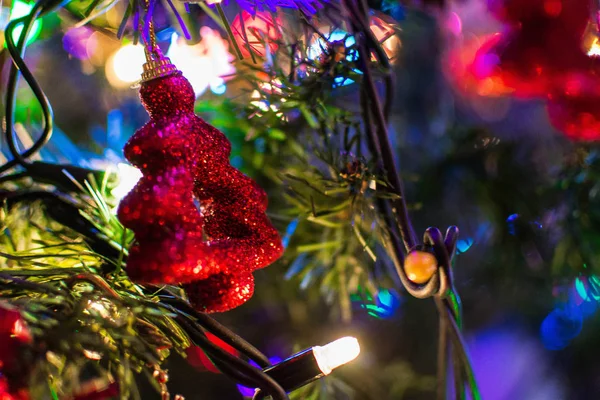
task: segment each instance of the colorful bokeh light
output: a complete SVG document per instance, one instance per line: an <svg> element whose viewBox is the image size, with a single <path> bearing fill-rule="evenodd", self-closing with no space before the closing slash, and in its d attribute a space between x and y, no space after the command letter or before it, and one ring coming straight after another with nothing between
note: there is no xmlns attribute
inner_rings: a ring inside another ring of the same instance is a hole
<svg viewBox="0 0 600 400"><path fill-rule="evenodd" d="M185 38L179 36L175 32L171 37L171 42L167 55L177 67L190 82L197 98L209 88L215 94L224 94L226 90L226 85L224 77L235 73L235 69L232 64L234 57L228 50L228 44L226 40L222 38L219 32L208 27L203 27L200 31L200 35L202 39L198 44L190 46L186 43Z"/></svg>
<svg viewBox="0 0 600 400"><path fill-rule="evenodd" d="M380 319L386 319L392 317L398 309L401 303L401 298L395 291L386 289L380 289L374 298L369 295L364 296L364 297L358 294L352 296L351 298L354 302L358 302L361 308L366 310L368 315Z"/></svg>
<svg viewBox="0 0 600 400"><path fill-rule="evenodd" d="M129 87L134 83L140 80L143 69L143 65L146 61L144 47L140 45L127 44L118 49L114 54L110 56L107 62L105 71L108 81L113 87L120 88L125 88Z"/></svg>
<svg viewBox="0 0 600 400"><path fill-rule="evenodd" d="M597 276L593 275L589 277L581 276L576 278L568 289L568 299L555 307L542 322L540 330L541 340L545 347L551 350L560 350L568 346L571 341L579 335L583 328L583 322L594 315L597 311L599 307L600 295L600 280Z"/></svg>
<svg viewBox="0 0 600 400"><path fill-rule="evenodd" d="M31 11L33 7L33 3L31 4L18 0L14 0L12 4L9 20L11 21L28 15ZM27 44L31 43L38 37L42 27L42 22L39 18L33 25L27 38ZM23 29L22 25L15 28L13 32L13 39L15 43L17 43Z"/></svg>
<svg viewBox="0 0 600 400"><path fill-rule="evenodd" d="M84 26L82 27L74 27L67 30L63 37L63 48L72 56L78 59L83 60L90 59L97 50L98 44L97 35L94 35L94 31L90 28Z"/></svg>

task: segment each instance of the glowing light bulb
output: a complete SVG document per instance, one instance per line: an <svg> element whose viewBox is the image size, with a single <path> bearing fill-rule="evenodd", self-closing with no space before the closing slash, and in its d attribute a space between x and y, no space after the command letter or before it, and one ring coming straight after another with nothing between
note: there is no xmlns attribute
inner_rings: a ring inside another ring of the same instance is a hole
<svg viewBox="0 0 600 400"><path fill-rule="evenodd" d="M314 356L321 371L326 375L330 374L335 369L354 360L360 353L360 346L358 340L353 337L345 337L323 346L317 346L313 347Z"/></svg>
<svg viewBox="0 0 600 400"><path fill-rule="evenodd" d="M111 190L111 193L116 200L119 201L129 193L137 183L142 176L142 173L136 168L128 164L122 163L117 164L118 172L119 182L116 187Z"/></svg>
<svg viewBox="0 0 600 400"><path fill-rule="evenodd" d="M286 392L290 392L309 383L328 375L335 369L355 359L360 354L360 347L356 338L352 337L345 337L323 346L316 346L305 350L290 357L283 361L263 370L268 375L276 381Z"/></svg>
<svg viewBox="0 0 600 400"><path fill-rule="evenodd" d="M105 72L109 82L113 87L122 88L128 87L140 80L143 69L143 65L146 60L143 46L138 46L131 44L127 44L119 49L112 55L108 59Z"/></svg>

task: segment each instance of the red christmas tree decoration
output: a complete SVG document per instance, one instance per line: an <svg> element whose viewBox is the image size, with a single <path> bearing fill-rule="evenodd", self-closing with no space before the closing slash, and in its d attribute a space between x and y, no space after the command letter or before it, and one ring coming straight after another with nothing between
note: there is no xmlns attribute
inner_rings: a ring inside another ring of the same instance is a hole
<svg viewBox="0 0 600 400"><path fill-rule="evenodd" d="M573 139L589 141L600 139L600 76L595 75L595 71L600 71L600 60L593 59L594 67L589 69L571 73L564 83L564 87L558 89L549 94L547 107L549 119L553 126L560 130Z"/></svg>
<svg viewBox="0 0 600 400"><path fill-rule="evenodd" d="M281 256L283 248L279 235L265 214L267 201L265 192L252 180L230 165L229 158L231 147L224 134L195 115L193 111L195 97L191 85L163 55L156 53L145 66L146 70L140 92L142 102L150 116L150 121L130 138L124 149L125 157L142 172L143 176L135 187L120 203L118 217L124 226L135 231L136 243L130 250L127 266L129 278L140 283L163 284L184 284L190 300L198 309L208 312L224 311L240 305L251 297L254 283L252 272L268 265Z"/></svg>
<svg viewBox="0 0 600 400"><path fill-rule="evenodd" d="M32 343L32 336L28 328L19 311L5 307L0 305L0 371L4 373L13 370L16 365L18 365L20 352L28 345Z"/></svg>
<svg viewBox="0 0 600 400"><path fill-rule="evenodd" d="M472 66L473 74L480 80L491 78L501 82L503 86L511 90L514 95L521 97L533 97L544 96L550 91L561 85L569 71L576 69L586 69L591 61L582 48L582 36L588 24L590 13L590 1L552 0L505 0L489 2L491 11L502 20L507 23L506 30L485 43L477 53Z"/></svg>
<svg viewBox="0 0 600 400"><path fill-rule="evenodd" d="M21 360L21 355L25 348L32 343L32 336L27 325L23 319L20 312L0 304L0 400L26 400L29 398L27 390L24 388L28 369L27 365L23 364Z"/></svg>
<svg viewBox="0 0 600 400"><path fill-rule="evenodd" d="M8 380L5 376L0 375L0 400L29 400L30 398L28 391L24 388L18 388L16 389L11 387Z"/></svg>
<svg viewBox="0 0 600 400"><path fill-rule="evenodd" d="M461 86L483 95L492 96L510 94L519 97L540 97L548 99L548 113L551 124L573 139L594 140L600 138L600 59L589 56L583 46L586 29L590 26L591 3L587 1L553 0L489 0L490 11L506 24L506 30L489 38L476 51L471 63L461 70L461 62L454 62L459 66L453 70Z"/></svg>

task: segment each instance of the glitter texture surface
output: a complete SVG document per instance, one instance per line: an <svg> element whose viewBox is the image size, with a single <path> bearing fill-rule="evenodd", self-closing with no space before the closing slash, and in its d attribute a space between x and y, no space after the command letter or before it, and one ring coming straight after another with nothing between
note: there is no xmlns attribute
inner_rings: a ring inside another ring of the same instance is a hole
<svg viewBox="0 0 600 400"><path fill-rule="evenodd" d="M183 284L193 305L204 312L226 311L243 303L252 296L254 284L252 271L267 266L281 256L283 249L280 237L266 215L267 200L266 193L251 179L230 165L229 160L231 146L224 134L193 114L194 94L188 80L179 74L142 83L140 93L141 100L151 117L150 121L133 135L124 148L125 157L142 171L143 176L135 187L120 203L118 217L124 226L134 231L136 242L130 250L127 266L128 277L139 283L166 284Z"/></svg>

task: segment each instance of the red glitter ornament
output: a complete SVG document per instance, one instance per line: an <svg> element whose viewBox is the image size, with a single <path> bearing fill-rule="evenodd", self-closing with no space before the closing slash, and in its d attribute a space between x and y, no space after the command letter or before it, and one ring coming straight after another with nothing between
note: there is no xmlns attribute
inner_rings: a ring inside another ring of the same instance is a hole
<svg viewBox="0 0 600 400"><path fill-rule="evenodd" d="M205 312L225 311L241 304L251 297L254 284L251 272L268 265L281 256L283 249L280 237L265 214L267 201L265 192L252 180L230 165L229 160L231 146L224 134L193 114L194 94L191 86L179 71L141 83L140 97L151 118L149 122L131 137L124 149L125 157L142 172L143 176L135 187L120 203L118 217L124 226L135 231L136 243L130 250L127 265L128 276L136 282L158 284L184 284L193 305Z"/></svg>

